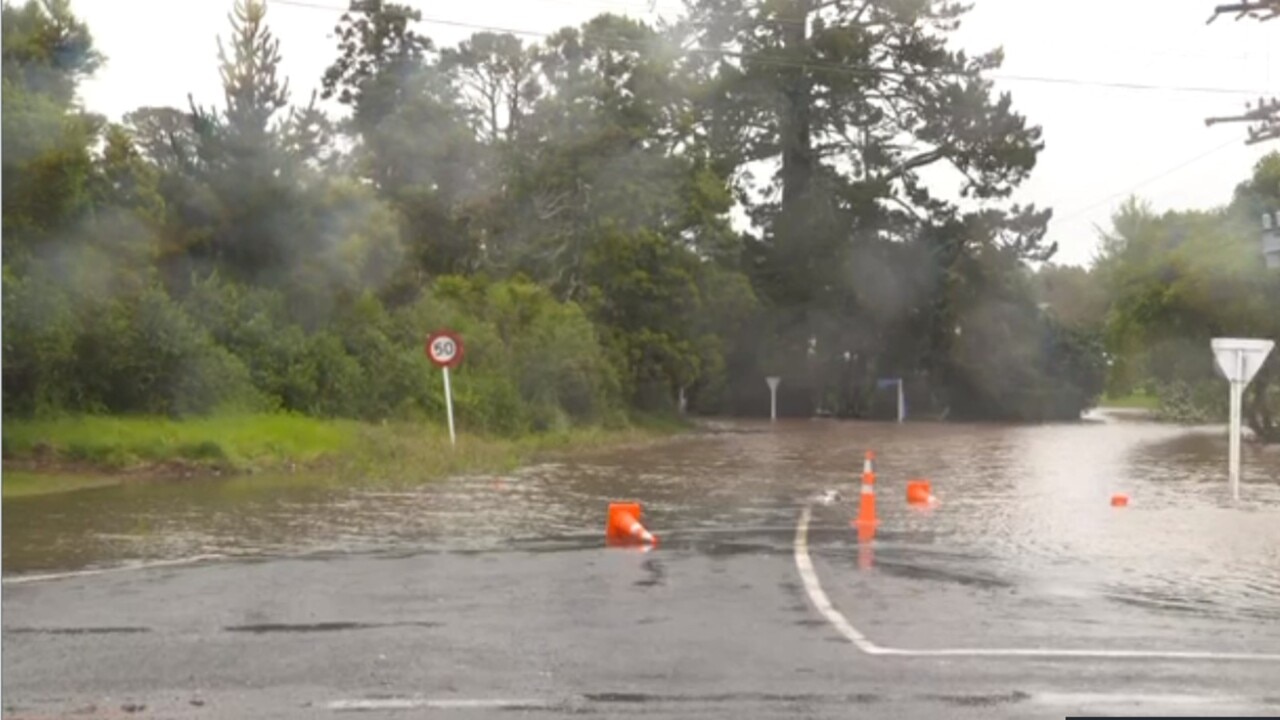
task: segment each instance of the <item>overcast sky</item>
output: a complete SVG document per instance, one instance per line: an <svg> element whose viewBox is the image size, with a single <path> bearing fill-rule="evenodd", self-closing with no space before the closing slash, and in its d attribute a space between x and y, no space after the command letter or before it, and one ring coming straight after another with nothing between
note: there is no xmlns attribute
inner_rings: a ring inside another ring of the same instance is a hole
<svg viewBox="0 0 1280 720"><path fill-rule="evenodd" d="M1247 99L1280 94L1280 61L1270 50L1280 39L1280 20L1263 23L1225 17L1205 26L1215 0L977 0L956 41L973 52L1003 46L1007 57L997 85L1013 94L1015 108L1044 128L1046 148L1031 179L1019 193L1019 200L1056 208L1049 236L1061 244L1057 263L1087 264L1096 248L1095 225L1106 226L1113 207L1132 191L1161 209L1215 206L1227 201L1235 184L1246 178L1253 164L1269 149L1280 149L1280 142L1245 147L1243 125L1204 126L1205 116L1238 114ZM216 64L216 35L228 33L229 0L72 0L73 9L87 22L109 63L81 92L86 105L115 119L141 105L185 106L188 92L204 105L222 102ZM648 20L675 16L677 0L470 0L462 4L408 0L432 20L421 28L439 44L453 44L475 31L450 22L546 33L610 10ZM337 51L331 33L346 0L268 0L268 23L280 41L284 67L298 104L304 104Z"/></svg>

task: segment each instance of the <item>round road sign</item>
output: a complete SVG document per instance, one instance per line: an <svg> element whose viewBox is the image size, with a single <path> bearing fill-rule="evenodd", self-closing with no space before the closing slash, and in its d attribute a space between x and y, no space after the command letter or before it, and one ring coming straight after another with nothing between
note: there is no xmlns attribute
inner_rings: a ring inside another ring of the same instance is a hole
<svg viewBox="0 0 1280 720"><path fill-rule="evenodd" d="M431 334L427 339L425 345L426 354L429 360L438 367L456 367L461 361L463 354L463 344L461 338L456 334L447 330L442 330Z"/></svg>

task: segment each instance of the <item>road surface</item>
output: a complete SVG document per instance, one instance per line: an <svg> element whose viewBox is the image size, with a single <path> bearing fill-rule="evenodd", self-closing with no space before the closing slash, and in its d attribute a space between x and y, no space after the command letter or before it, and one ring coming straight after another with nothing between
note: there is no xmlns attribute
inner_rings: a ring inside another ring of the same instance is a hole
<svg viewBox="0 0 1280 720"><path fill-rule="evenodd" d="M439 522L387 546L307 547L231 557L229 537L206 559L152 556L158 565L53 568L6 576L3 601L4 717L308 718L333 716L765 718L1059 718L1071 715L1280 715L1280 488L1265 481L1246 485L1254 504L1238 509L1217 501L1226 485L1206 480L1216 446L1173 481L1148 472L1153 454L1178 460L1210 440L1157 427L1101 425L1016 429L899 429L873 425L784 423L779 427L736 424L664 445L533 470L501 480L465 478L427 492ZM646 502L646 522L662 542L651 552L603 548L603 503L624 496ZM862 450L878 448L881 524L873 541L851 530ZM907 475L927 473L943 503L931 512L912 511L899 496ZM505 527L477 496L491 493L522 509ZM1132 507L1115 511L1104 502L1119 477L1136 498ZM829 505L811 499L834 486L845 498ZM1254 477L1276 459L1252 456Z"/></svg>

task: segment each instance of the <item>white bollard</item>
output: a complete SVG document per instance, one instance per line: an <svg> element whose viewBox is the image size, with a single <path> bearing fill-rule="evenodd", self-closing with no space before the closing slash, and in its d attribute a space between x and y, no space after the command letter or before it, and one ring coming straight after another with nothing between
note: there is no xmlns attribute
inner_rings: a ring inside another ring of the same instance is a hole
<svg viewBox="0 0 1280 720"><path fill-rule="evenodd" d="M769 386L771 393L771 422L776 422L777 418L777 391L781 378L777 376L768 376L766 380Z"/></svg>

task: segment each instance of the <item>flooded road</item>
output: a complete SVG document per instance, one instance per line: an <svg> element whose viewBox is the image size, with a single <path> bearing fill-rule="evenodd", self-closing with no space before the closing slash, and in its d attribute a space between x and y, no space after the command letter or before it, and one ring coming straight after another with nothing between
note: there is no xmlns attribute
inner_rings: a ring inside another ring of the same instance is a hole
<svg viewBox="0 0 1280 720"><path fill-rule="evenodd" d="M1184 429L1115 419L1071 425L1009 427L988 425L847 423L843 422L713 423L695 436L497 476L464 478L413 487L334 488L303 477L260 477L120 486L5 501L3 563L5 575L63 571L210 554L272 556L323 553L520 549L549 551L599 546L606 503L630 497L639 500L665 547L713 552L788 551L797 510L811 495L835 487L847 498L840 511L853 516L864 449L876 450L881 531L877 539L882 567L891 570L903 553L913 555L917 571L932 563L957 577L1046 593L1107 592L1120 600L1260 619L1280 619L1280 448L1246 447L1242 507L1233 507L1225 483L1225 439L1220 429ZM907 479L928 478L942 504L932 511L911 510L904 501ZM1114 491L1130 494L1131 507L1113 510L1107 502ZM821 517L839 526L837 511Z"/></svg>
<svg viewBox="0 0 1280 720"><path fill-rule="evenodd" d="M434 707L431 694L464 699L532 698L528 711L579 712L583 702L656 714L726 716L838 716L849 703L883 703L885 715L931 717L968 708L980 717L1007 703L1010 717L1061 716L1068 710L1176 710L1184 705L1279 710L1280 663L1225 671L1220 664L1154 662L1115 673L1096 663L1066 667L1047 662L859 660L815 611L792 561L799 512L824 490L839 489L844 500L813 507L806 548L832 604L878 644L904 648L995 647L1280 653L1280 448L1245 447L1241 505L1232 505L1226 481L1226 437L1221 428L1181 428L1102 416L1080 424L1025 426L835 422L715 422L673 441L538 466L505 476L461 478L422 486L334 487L294 477L110 487L4 503L5 642L26 649L24 664L5 666L5 687L33 699L56 693L68 656L86 658L76 681L100 693L122 686L223 689L222 703L244 702L243 688L274 688L265 703L348 703L391 696L401 709ZM638 499L661 546L647 554L603 549L605 505L621 499ZM852 531L863 452L876 451L880 526L872 544L859 543ZM243 557L238 561L22 583L23 576L189 558L209 554ZM130 650L155 657L145 678L93 665ZM906 506L905 483L911 478L929 478L940 505L923 511ZM927 688L901 681L905 662L923 662ZM1128 493L1130 507L1110 508L1112 492ZM201 648L190 661L175 648L198 641ZM653 647L619 649L641 636Z"/></svg>

